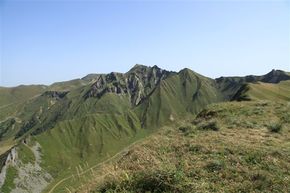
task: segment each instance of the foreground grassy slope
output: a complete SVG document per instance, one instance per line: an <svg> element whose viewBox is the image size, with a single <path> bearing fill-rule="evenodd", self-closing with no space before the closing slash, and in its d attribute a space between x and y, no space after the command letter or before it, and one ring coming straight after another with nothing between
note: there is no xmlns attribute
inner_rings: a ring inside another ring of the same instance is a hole
<svg viewBox="0 0 290 193"><path fill-rule="evenodd" d="M289 113L290 107L289 103L277 103L261 102L236 102L215 104L200 113L196 119L182 122L181 126L167 127L147 139L143 142L133 147L125 154L113 163L105 165L100 169L91 173L91 182L83 184L79 189L74 189L75 192L278 192L289 192L290 158L290 146Z"/></svg>

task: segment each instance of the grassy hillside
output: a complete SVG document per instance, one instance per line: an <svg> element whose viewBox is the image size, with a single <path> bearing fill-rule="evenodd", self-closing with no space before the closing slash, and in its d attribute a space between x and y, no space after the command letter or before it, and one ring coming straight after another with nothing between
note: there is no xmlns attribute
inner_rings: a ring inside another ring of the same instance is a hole
<svg viewBox="0 0 290 193"><path fill-rule="evenodd" d="M289 93L290 89L290 81L282 81L276 84L275 84L259 82L257 83L250 83L244 86L237 94L234 98L237 100L272 100L274 101L279 100L286 101L290 101L290 97Z"/></svg>
<svg viewBox="0 0 290 193"><path fill-rule="evenodd" d="M255 84L259 82L264 83L278 84L282 81L288 81L290 80L290 76L288 72L286 72L279 70L272 70L272 71L266 74L261 76L257 76L251 75L243 77L221 77L217 79L216 79L219 89L223 94L226 100L236 100L239 96L240 95L244 93L248 90L248 85L251 84ZM238 100L242 100L242 97L241 99Z"/></svg>
<svg viewBox="0 0 290 193"><path fill-rule="evenodd" d="M60 174L59 170L62 168L72 167L85 161L89 163L95 163L119 151L128 144L142 136L141 127L136 116L132 113L117 115L116 114L96 115L92 115L82 118L63 121L59 123L52 129L34 137L39 142L42 148L44 163L44 167L55 177Z"/></svg>
<svg viewBox="0 0 290 193"><path fill-rule="evenodd" d="M90 166L108 158L138 139L144 138L164 124L178 120L183 116L191 115L197 112L206 105L221 100L216 95L216 89L213 81L192 72L193 71L185 70L177 74L171 75L159 84L154 91L137 106L132 108L128 95L117 95L113 93L104 94L100 99L89 98L84 101L80 99L72 102L70 106L66 111L66 116L71 113L80 117L58 122L53 128L34 137L42 145L44 156L44 167L57 179L50 185L52 186L59 180L75 171L75 167L85 162ZM60 168L72 168L61 173L59 171ZM56 192L62 192L65 187L60 187ZM71 94L66 97L71 97Z"/></svg>
<svg viewBox="0 0 290 193"><path fill-rule="evenodd" d="M75 89L81 86L87 85L88 84L93 80L92 77L87 77L89 78L81 79L76 79L68 81L54 83L47 88L48 90L57 91L67 91Z"/></svg>
<svg viewBox="0 0 290 193"><path fill-rule="evenodd" d="M160 84L156 89L154 93L144 100L144 102L136 108L137 112L141 112L141 117L142 125L149 128L152 127L158 127L170 120L177 120L181 117L194 114L198 112L207 105L214 102L222 101L223 99L221 95L217 89L214 81L198 74L188 69L184 69L177 74L172 75L160 83Z"/></svg>
<svg viewBox="0 0 290 193"><path fill-rule="evenodd" d="M276 103L275 102L236 102L216 104L212 105L203 111L194 119L181 122L179 126L167 127L131 148L113 163L109 163L90 173L91 181L84 184L78 188L71 188L72 192L278 192L289 192L290 145L289 114L290 107L288 103Z"/></svg>
<svg viewBox="0 0 290 193"><path fill-rule="evenodd" d="M46 86L40 85L30 85L28 86L22 85L20 86L11 88L5 87L0 87L0 121L4 119L9 116L15 116L16 112L20 110L27 100L40 94L46 89Z"/></svg>
<svg viewBox="0 0 290 193"><path fill-rule="evenodd" d="M278 97L286 99L288 94L287 90L289 85L287 81L280 81L289 78L283 72L274 71L264 76L258 77L250 76L242 78L237 77L223 78L219 80L214 80L203 76L185 68L179 72L171 72L161 69L156 66L151 67L136 65L127 73L93 74L87 76L82 79L56 83L38 90L32 86L24 89L19 95L16 91L15 98L11 97L12 104L7 102L10 91L5 90L3 97L3 104L0 115L0 153L5 153L15 145L23 167L16 164L16 168L26 170L30 163L38 163L37 167L41 166L42 174L41 182L43 187L50 183L46 190L48 191L62 180L69 178L70 180L57 187L54 192L64 192L67 186L75 187L88 180L91 176L86 176L84 180L73 181L70 177L76 173L92 167L110 158L131 144L159 130L163 126L178 123L183 120L190 119L210 104L231 99L239 91L247 97L258 99L269 99L274 100ZM281 82L270 88L267 83L256 83L257 79L272 82ZM279 95L272 94L277 91L275 86L279 86L279 91L283 90L283 94ZM258 93L267 91L267 97L262 98ZM29 189L29 182L25 188L16 183L17 188ZM245 84L252 89L241 89ZM26 100L16 105L21 98ZM38 178L31 178L30 182L34 182ZM44 178L49 172L49 178ZM33 174L38 172L32 169ZM31 156L32 151L35 156Z"/></svg>
<svg viewBox="0 0 290 193"><path fill-rule="evenodd" d="M42 85L30 85L28 86L22 85L20 86L11 88L5 87L0 87L0 91L1 95L0 100L0 107L2 106L21 101L25 101L27 99L39 94L45 90L46 86Z"/></svg>

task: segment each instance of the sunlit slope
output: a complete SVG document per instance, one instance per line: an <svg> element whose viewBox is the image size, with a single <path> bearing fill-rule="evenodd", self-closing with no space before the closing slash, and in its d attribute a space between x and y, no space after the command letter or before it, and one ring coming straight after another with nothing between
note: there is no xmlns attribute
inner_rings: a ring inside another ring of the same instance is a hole
<svg viewBox="0 0 290 193"><path fill-rule="evenodd" d="M85 163L92 165L109 158L135 141L142 138L159 129L161 125L171 124L185 117L194 115L207 105L215 102L222 101L223 97L217 88L216 82L210 78L204 77L188 69L184 69L178 73L165 71L156 66L152 67L137 65L125 74L119 73L112 73L105 75L91 75L85 78L86 83L82 85L83 79L74 80L70 82L57 83L49 87L42 93L26 102L21 110L17 112L17 118L12 118L0 124L4 128L0 129L3 140L14 139L21 143L29 139L32 144L39 143L41 148L42 158L41 167L55 178L52 185L66 176L71 174L79 164ZM93 81L87 83L89 77Z"/></svg>
<svg viewBox="0 0 290 193"><path fill-rule="evenodd" d="M43 167L49 171L54 176L54 178L66 171L61 171L61 169L78 166L76 165L86 162L89 164L93 164L110 157L123 148L139 138L143 137L147 131L141 130L141 126L139 121L135 114L131 112L122 114L101 114L89 115L85 117L62 121L57 123L52 129L33 137L35 140L39 142L42 148L44 163Z"/></svg>
<svg viewBox="0 0 290 193"><path fill-rule="evenodd" d="M5 87L0 87L0 121L7 117L15 114L15 112L19 110L27 100L40 94L46 89L46 86L40 85L30 85L28 86L23 85L11 88Z"/></svg>
<svg viewBox="0 0 290 193"><path fill-rule="evenodd" d="M69 91L88 84L92 82L97 75L89 75L81 79L77 79L61 82L57 82L50 85L47 89L47 90L56 91Z"/></svg>
<svg viewBox="0 0 290 193"><path fill-rule="evenodd" d="M231 192L235 193L242 192L254 193L259 192L267 193L274 192L289 192L290 174L289 170L290 164L289 128L290 120L289 111L290 106L285 102L280 103L260 101L250 102L230 102L211 105L195 117L181 121L178 126L172 125L165 127L142 142L135 145L113 163L104 164L101 168L85 174L87 180L78 186L68 185L67 189L72 192L85 193L89 192L100 193L120 192L124 193L133 192ZM83 180L83 176L76 176L74 181Z"/></svg>
<svg viewBox="0 0 290 193"><path fill-rule="evenodd" d="M37 85L25 86L24 85L20 86L11 88L5 87L0 87L0 106L8 105L8 104L26 100L38 94L39 94L45 90L46 86L41 85Z"/></svg>
<svg viewBox="0 0 290 193"><path fill-rule="evenodd" d="M247 84L252 83L256 83L260 82L265 83L277 84L282 81L285 81L290 80L290 76L289 72L287 72L279 70L272 70L272 71L266 74L261 76L257 76L251 75L243 77L221 77L216 79L219 89L223 94L226 100L236 100L239 94L246 92L244 91L242 90L247 90Z"/></svg>
<svg viewBox="0 0 290 193"><path fill-rule="evenodd" d="M241 88L237 94L234 98L234 99L239 100L263 100L282 101L290 101L290 81L282 81L276 84L259 82L257 83L250 83Z"/></svg>
<svg viewBox="0 0 290 193"><path fill-rule="evenodd" d="M80 87L88 84L93 80L94 76L95 75L90 75L92 76L85 77L82 79L78 79L62 82L55 83L49 86L41 85L23 85L15 87L10 88L6 87L0 87L0 121L4 119L9 116L17 116L18 112L22 111L23 106L30 103L32 99L42 94L46 91L70 91L76 89Z"/></svg>
<svg viewBox="0 0 290 193"><path fill-rule="evenodd" d="M18 108L11 107L10 115L5 114L5 119L1 119L0 126L0 145L6 148L0 149L3 153L14 145L21 146L25 142L29 141L28 146L34 147L35 144L39 144L39 150L42 154L41 167L52 176L53 180L48 189L76 171L76 167L85 163L87 168L109 158L131 144L157 131L164 125L171 125L184 119L195 115L212 103L236 99L232 96L237 96L237 100L269 99L274 100L279 97L285 101L289 82L285 81L289 78L283 71L273 71L263 76L231 77L226 77L216 80L205 77L188 69L184 69L179 72L172 72L161 69L156 66L151 67L136 65L126 73L91 74L81 79L56 83L46 87L39 93L26 99ZM279 96L272 93L278 92L273 87L269 89L265 81L279 87L279 91L283 90L284 94ZM20 160L23 155L26 161L34 156L26 156L22 148L18 148ZM262 98L260 94L267 91L269 96ZM62 186L59 192L65 191Z"/></svg>
<svg viewBox="0 0 290 193"><path fill-rule="evenodd" d="M108 93L102 96L100 99L92 98L85 99L73 96L73 93L67 95L64 100L72 100L68 108L65 108L65 113L56 123L54 127L37 133L36 127L32 129L34 138L42 145L44 154L44 159L48 160L49 170L56 175L59 168L65 168L80 163L85 160L89 163L96 162L105 158L120 150L134 141L149 134L160 126L177 120L188 114L193 114L197 112L206 105L221 100L216 95L215 85L213 81L207 78L201 76L189 70L184 70L177 74L172 75L161 81L151 94L139 105L135 107L131 105L127 94L121 95L114 93ZM55 159L58 155L62 155L60 160ZM73 156L75 161L70 161Z"/></svg>
<svg viewBox="0 0 290 193"><path fill-rule="evenodd" d="M175 121L181 118L181 117L194 114L198 112L207 105L214 102L222 101L223 98L218 90L214 81L208 78L202 76L188 69L184 69L177 74L172 75L160 83L160 84L152 94L147 98L144 101L141 105L137 107L137 112L141 112L141 117L142 125L150 127L154 127L159 126L166 122L170 120Z"/></svg>

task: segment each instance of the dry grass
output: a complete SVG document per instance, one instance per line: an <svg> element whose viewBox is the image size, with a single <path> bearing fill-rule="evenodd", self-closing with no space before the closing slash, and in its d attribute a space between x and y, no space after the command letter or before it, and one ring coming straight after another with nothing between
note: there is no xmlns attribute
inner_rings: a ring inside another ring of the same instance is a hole
<svg viewBox="0 0 290 193"><path fill-rule="evenodd" d="M280 120L289 110L287 103L251 102L244 103L228 103L212 105L197 117L191 125L189 120L179 124L186 129L186 133L178 128L165 128L131 149L114 163L104 165L101 169L95 172L90 182L83 185L75 192L290 192L290 174L290 134L289 123L283 122L284 126L280 133L272 133L266 128L270 120ZM205 124L213 120L217 121L220 129L217 131L197 129L200 123Z"/></svg>

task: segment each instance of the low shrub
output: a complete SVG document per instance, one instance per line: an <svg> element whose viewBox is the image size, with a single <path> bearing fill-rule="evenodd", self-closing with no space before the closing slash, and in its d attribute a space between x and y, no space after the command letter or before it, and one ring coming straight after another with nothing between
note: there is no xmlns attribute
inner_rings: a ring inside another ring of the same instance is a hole
<svg viewBox="0 0 290 193"><path fill-rule="evenodd" d="M282 126L283 126L281 122L274 122L276 123L271 123L268 125L267 126L267 127L269 131L274 133L278 133L282 130Z"/></svg>
<svg viewBox="0 0 290 193"><path fill-rule="evenodd" d="M224 163L218 160L214 160L210 162L205 166L205 167L207 171L212 172L219 171L223 169L225 165Z"/></svg>
<svg viewBox="0 0 290 193"><path fill-rule="evenodd" d="M179 127L179 131L181 131L184 135L188 136L188 135L196 133L195 132L195 127L191 125L187 125Z"/></svg>
<svg viewBox="0 0 290 193"><path fill-rule="evenodd" d="M183 132L181 133L186 133L191 130L191 127L189 126L181 126L180 128L179 126L179 131Z"/></svg>
<svg viewBox="0 0 290 193"><path fill-rule="evenodd" d="M185 173L181 170L176 169L176 170L167 171L161 170L157 170L141 171L130 175L130 177L125 180L119 181L112 181L102 184L104 185L95 191L98 192L105 193L110 192L138 192L143 193L148 192L152 193L173 192L182 192L187 191L179 185L186 181L186 177Z"/></svg>
<svg viewBox="0 0 290 193"><path fill-rule="evenodd" d="M209 121L200 123L197 128L200 130L211 130L216 131L220 130L219 125L218 127L217 121L213 120L211 120Z"/></svg>
<svg viewBox="0 0 290 193"><path fill-rule="evenodd" d="M272 187L274 183L272 179L268 173L264 171L260 170L262 171L257 171L253 172L252 176L251 174L251 179L250 179L252 182L254 186L253 188L256 190L260 191L268 189Z"/></svg>

